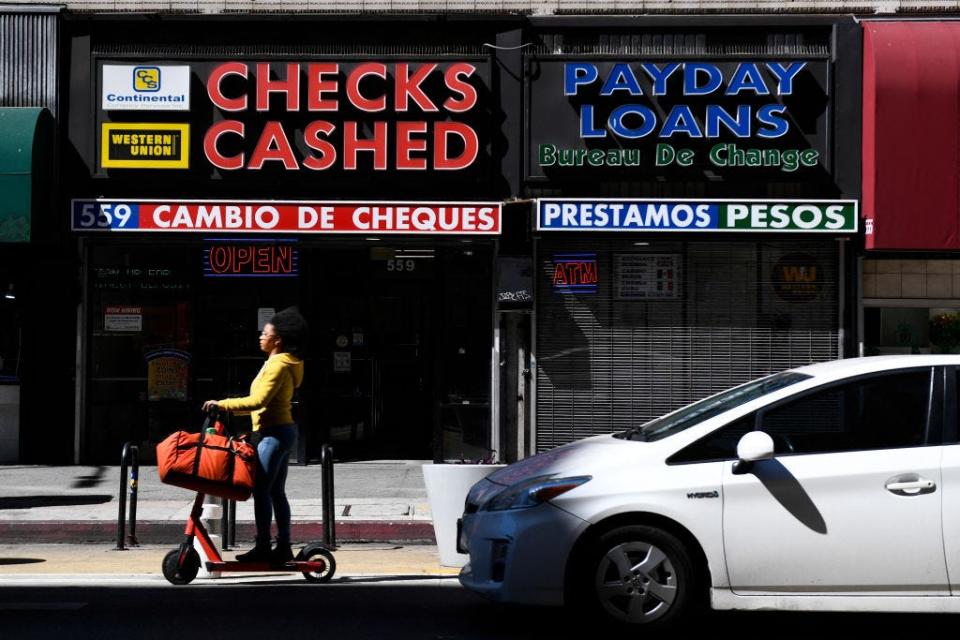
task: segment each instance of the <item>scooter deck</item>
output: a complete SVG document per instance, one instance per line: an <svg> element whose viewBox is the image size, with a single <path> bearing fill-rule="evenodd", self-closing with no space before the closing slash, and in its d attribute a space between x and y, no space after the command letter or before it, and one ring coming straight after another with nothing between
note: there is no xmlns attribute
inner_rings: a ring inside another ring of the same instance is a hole
<svg viewBox="0 0 960 640"><path fill-rule="evenodd" d="M328 564L322 560L300 561L295 560L284 563L223 561L219 562L208 561L204 564L208 572L274 572L278 571L319 573L325 571Z"/></svg>

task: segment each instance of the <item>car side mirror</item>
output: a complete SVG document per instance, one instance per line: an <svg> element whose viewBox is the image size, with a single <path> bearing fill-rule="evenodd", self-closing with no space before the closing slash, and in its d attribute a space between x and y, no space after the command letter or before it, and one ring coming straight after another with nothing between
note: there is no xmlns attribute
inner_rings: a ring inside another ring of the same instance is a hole
<svg viewBox="0 0 960 640"><path fill-rule="evenodd" d="M742 436L737 445L737 451L738 461L734 464L733 473L739 475L749 472L755 462L774 458L775 445L769 434L761 431L753 431Z"/></svg>

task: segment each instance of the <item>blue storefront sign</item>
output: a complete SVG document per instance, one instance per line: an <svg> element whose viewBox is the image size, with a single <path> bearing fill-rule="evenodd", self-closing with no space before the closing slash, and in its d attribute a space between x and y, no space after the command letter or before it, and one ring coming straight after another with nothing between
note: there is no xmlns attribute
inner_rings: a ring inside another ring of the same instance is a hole
<svg viewBox="0 0 960 640"><path fill-rule="evenodd" d="M857 232L858 212L857 202L852 200L679 200L657 199L646 200L624 199L538 199L537 204L537 231L640 231L665 232L703 232L850 233Z"/></svg>

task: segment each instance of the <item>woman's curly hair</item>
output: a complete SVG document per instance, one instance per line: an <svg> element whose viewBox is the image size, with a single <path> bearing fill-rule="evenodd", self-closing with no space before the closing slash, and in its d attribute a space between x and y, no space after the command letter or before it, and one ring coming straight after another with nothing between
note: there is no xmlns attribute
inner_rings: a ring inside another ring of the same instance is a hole
<svg viewBox="0 0 960 640"><path fill-rule="evenodd" d="M288 352L297 357L301 357L306 347L308 328L307 322L297 307L293 306L282 310L274 314L269 321L273 326L276 333L282 340L284 351Z"/></svg>

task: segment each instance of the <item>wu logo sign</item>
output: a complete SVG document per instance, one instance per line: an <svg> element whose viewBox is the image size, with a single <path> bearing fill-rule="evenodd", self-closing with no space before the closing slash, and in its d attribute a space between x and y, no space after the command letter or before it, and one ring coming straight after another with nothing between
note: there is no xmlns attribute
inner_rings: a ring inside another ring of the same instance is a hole
<svg viewBox="0 0 960 640"><path fill-rule="evenodd" d="M789 254L780 258L773 267L772 284L778 297L789 302L808 302L818 298L824 285L825 275L822 268L814 257L806 254Z"/></svg>
<svg viewBox="0 0 960 640"><path fill-rule="evenodd" d="M790 283L803 282L817 282L817 266L783 266L782 278L784 282Z"/></svg>

